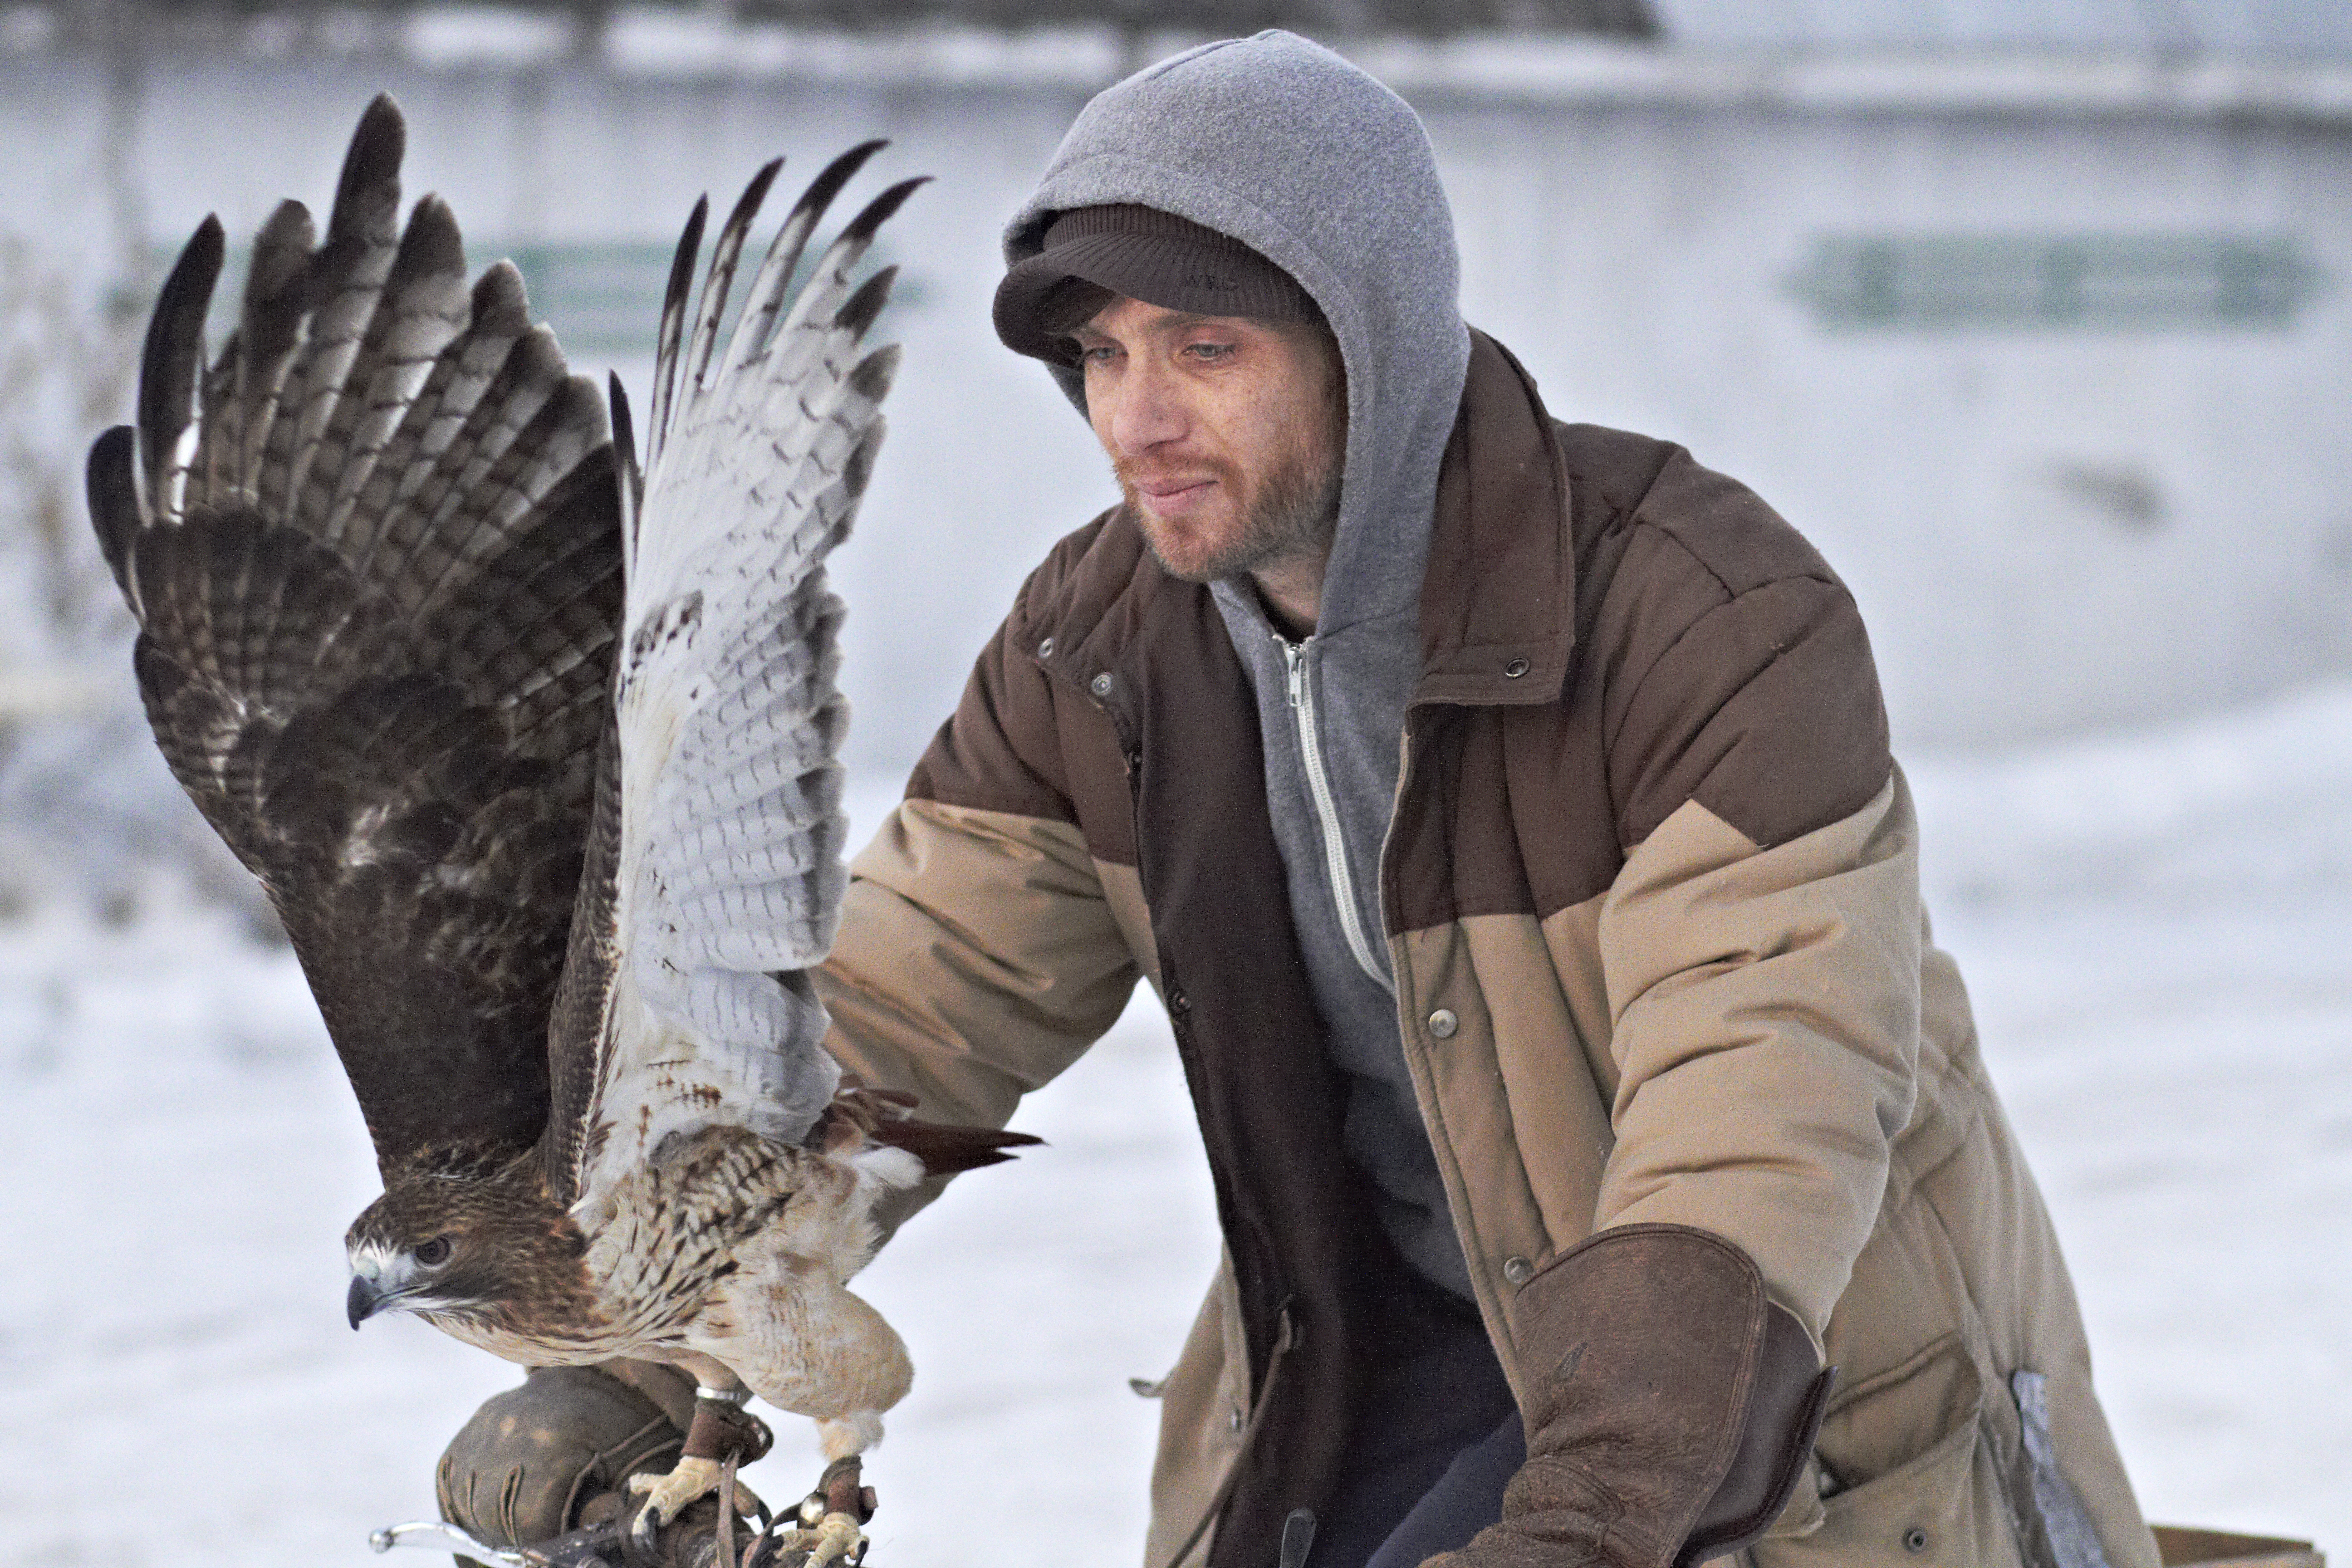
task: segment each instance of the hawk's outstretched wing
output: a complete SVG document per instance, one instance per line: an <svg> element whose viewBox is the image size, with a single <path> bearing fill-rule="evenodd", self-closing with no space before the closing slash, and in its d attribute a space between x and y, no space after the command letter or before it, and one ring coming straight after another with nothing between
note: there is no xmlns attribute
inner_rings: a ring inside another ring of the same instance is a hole
<svg viewBox="0 0 2352 1568"><path fill-rule="evenodd" d="M258 237L236 333L207 369L202 327L224 250L216 219L199 229L167 282L148 335L136 426L110 431L91 450L89 498L103 550L141 626L136 668L162 751L205 816L268 888L304 966L365 1115L382 1169L513 1155L540 1138L548 1119L546 1031L578 884L599 740L607 726L621 591L618 506L604 411L593 386L569 375L551 334L530 324L520 276L502 263L467 289L460 237L447 207L428 195L398 228L404 123L389 97L376 100L355 132L322 246L300 205L281 205Z"/></svg>
<svg viewBox="0 0 2352 1568"><path fill-rule="evenodd" d="M690 321L688 309L706 209L698 205L679 246L665 311L641 475L617 382L613 389L628 568L615 710L564 988L551 1035L555 1096L548 1166L560 1199L593 1205L671 1137L714 1124L744 1125L785 1143L800 1141L832 1098L838 1073L821 1044L825 1017L800 973L829 948L845 881L838 747L846 709L835 686L840 604L826 585L824 557L845 535L884 430L878 406L898 362L895 346L863 354L859 344L885 302L894 269L852 281L877 229L920 181L895 184L857 215L794 289L806 242L832 198L881 143L856 147L822 173L783 223L730 333L720 330L746 237L778 165L761 171L722 228Z"/></svg>

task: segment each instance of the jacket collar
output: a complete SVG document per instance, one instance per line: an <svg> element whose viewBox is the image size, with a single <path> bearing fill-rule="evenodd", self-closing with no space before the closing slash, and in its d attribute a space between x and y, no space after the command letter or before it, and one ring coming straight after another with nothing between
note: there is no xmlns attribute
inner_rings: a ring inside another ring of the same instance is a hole
<svg viewBox="0 0 2352 1568"><path fill-rule="evenodd" d="M1430 555L1419 607L1423 668L1410 702L1522 706L1554 701L1562 691L1574 643L1575 581L1568 474L1553 424L1525 367L1494 339L1473 330L1470 362L1461 408L1441 467Z"/></svg>

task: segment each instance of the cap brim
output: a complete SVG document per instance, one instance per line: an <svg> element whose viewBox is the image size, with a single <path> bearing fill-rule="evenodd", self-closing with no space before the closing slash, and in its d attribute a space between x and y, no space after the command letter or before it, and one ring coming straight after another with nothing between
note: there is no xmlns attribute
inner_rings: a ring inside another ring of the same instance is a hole
<svg viewBox="0 0 2352 1568"><path fill-rule="evenodd" d="M1172 310L1201 310L1200 301L1156 297L1171 292L1162 280L1166 267L1166 241L1159 237L1113 233L1076 237L1010 268L995 295L992 319L1002 342L1019 353L1064 363L1072 362L1066 337L1046 330L1045 308L1056 288L1074 278L1109 289L1114 293Z"/></svg>

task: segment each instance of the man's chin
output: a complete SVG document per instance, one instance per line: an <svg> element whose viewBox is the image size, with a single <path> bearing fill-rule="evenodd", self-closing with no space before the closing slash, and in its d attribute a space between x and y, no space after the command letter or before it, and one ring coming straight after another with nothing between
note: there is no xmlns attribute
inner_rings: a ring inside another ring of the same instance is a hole
<svg viewBox="0 0 2352 1568"><path fill-rule="evenodd" d="M1223 548L1190 523L1172 523L1153 514L1147 507L1134 506L1133 510L1148 547L1163 569L1181 581L1204 584L1245 574L1254 563L1245 558L1248 552L1227 545Z"/></svg>

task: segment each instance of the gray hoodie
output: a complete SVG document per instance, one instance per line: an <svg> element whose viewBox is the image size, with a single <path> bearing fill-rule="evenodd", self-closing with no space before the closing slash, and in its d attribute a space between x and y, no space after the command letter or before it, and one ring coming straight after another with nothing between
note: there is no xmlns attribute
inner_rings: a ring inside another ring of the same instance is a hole
<svg viewBox="0 0 2352 1568"><path fill-rule="evenodd" d="M1417 609L1441 458L1459 402L1468 359L1452 219L1423 128L1403 100L1328 49L1283 31L1180 53L1103 91L1084 109L1004 239L1008 264L1036 253L1054 213L1091 205L1136 203L1175 214L1241 239L1294 277L1315 300L1336 336L1347 372L1349 424L1339 523L1315 634L1295 647L1276 637L1248 583L1219 582L1212 592L1258 699L1272 818L1328 1051L1349 1084L1345 1137L1387 1232L1415 1271L1467 1299L1470 1282L1402 1057L1379 908L1377 869L1398 781L1404 707L1419 663ZM1076 402L1084 398L1075 373L1056 373Z"/></svg>

